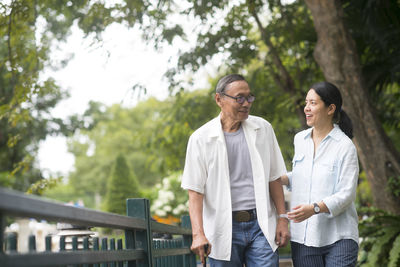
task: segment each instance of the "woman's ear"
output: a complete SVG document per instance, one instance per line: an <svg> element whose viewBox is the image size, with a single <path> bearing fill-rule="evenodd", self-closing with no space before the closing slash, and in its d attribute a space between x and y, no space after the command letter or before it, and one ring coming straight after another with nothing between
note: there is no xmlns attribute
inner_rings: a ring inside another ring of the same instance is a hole
<svg viewBox="0 0 400 267"><path fill-rule="evenodd" d="M332 115L333 116L336 110L336 105L334 104L330 104L328 108L328 115Z"/></svg>

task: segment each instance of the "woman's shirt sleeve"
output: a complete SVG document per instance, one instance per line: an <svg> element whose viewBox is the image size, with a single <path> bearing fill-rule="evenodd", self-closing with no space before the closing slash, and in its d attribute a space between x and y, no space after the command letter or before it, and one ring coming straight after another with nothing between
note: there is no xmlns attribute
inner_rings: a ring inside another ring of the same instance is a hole
<svg viewBox="0 0 400 267"><path fill-rule="evenodd" d="M357 184L359 172L359 167L357 153L356 149L353 143L350 143L340 155L339 164L339 179L337 185L336 185L334 194L326 197L322 200L326 205L330 212L329 216L332 217L336 216L342 213L351 203L355 201Z"/></svg>

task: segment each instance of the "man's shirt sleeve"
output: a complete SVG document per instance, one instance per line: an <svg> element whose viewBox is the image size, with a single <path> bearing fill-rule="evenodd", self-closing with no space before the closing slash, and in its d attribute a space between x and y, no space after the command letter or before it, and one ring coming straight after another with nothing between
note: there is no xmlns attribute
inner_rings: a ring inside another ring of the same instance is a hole
<svg viewBox="0 0 400 267"><path fill-rule="evenodd" d="M206 165L203 150L203 148L200 143L198 136L192 135L189 139L187 149L184 171L183 173L181 187L187 190L192 190L202 194L204 194L204 190L207 177Z"/></svg>
<svg viewBox="0 0 400 267"><path fill-rule="evenodd" d="M270 182L275 180L279 178L286 173L286 168L284 160L278 143L273 129L271 125L270 143L270 175L269 180Z"/></svg>

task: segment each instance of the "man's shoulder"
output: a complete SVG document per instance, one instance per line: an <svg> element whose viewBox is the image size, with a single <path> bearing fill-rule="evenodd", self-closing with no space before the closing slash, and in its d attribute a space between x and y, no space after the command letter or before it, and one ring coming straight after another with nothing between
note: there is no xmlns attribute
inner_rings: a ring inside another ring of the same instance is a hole
<svg viewBox="0 0 400 267"><path fill-rule="evenodd" d="M271 127L271 125L268 121L261 117L252 115L249 115L248 119L246 120L250 123L254 124L258 126L267 127Z"/></svg>
<svg viewBox="0 0 400 267"><path fill-rule="evenodd" d="M191 138L200 138L205 137L214 132L218 129L218 123L219 117L215 117L215 118L207 122L201 126L192 133Z"/></svg>

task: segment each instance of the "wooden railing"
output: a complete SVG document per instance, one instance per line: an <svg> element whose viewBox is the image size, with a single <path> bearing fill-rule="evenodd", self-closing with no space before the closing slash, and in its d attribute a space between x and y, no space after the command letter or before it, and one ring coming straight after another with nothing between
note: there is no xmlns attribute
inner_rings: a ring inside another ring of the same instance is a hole
<svg viewBox="0 0 400 267"><path fill-rule="evenodd" d="M181 226L176 226L158 223L150 218L150 205L148 199L127 199L127 216L101 212L85 208L69 206L38 197L0 188L0 266L6 267L61 266L106 266L151 267L155 266L192 267L196 266L196 257L190 250L191 238L191 224L188 216L182 217ZM51 249L51 236L46 236L46 250L42 252L37 252L35 236L29 236L29 252L25 253L17 252L16 236L11 234L5 237L6 217L13 218L33 218L50 222L61 222L80 226L119 229L124 231L124 245L122 239L117 240L104 238L100 240L96 237L92 238L84 237L82 243L82 248L78 248L78 237L72 237L72 250L65 250L65 238L60 238L59 248L56 252ZM160 233L172 235L173 239L169 240L153 240L153 233Z"/></svg>

